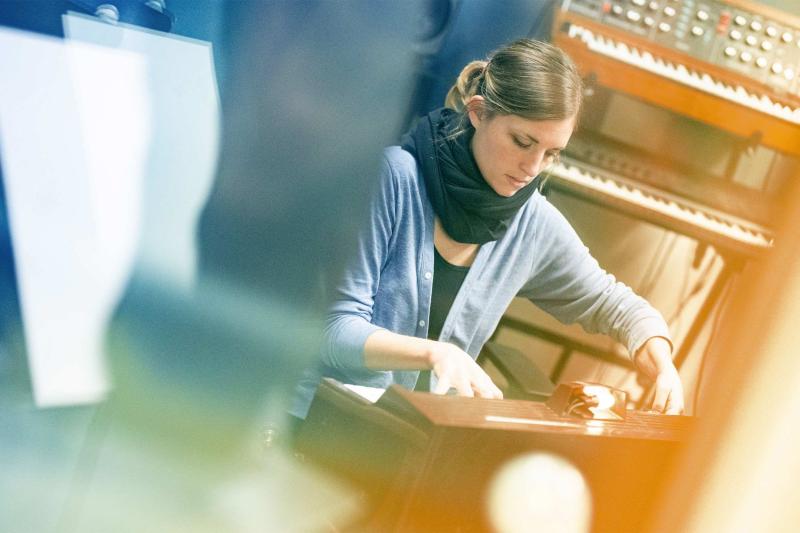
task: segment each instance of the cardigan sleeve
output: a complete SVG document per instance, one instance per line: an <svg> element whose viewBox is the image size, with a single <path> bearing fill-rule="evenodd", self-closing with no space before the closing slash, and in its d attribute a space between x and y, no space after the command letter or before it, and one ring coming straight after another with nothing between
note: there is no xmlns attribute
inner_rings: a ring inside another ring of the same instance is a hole
<svg viewBox="0 0 800 533"><path fill-rule="evenodd" d="M367 338L374 332L382 328L372 323L374 301L383 267L388 257L396 216L395 212L397 189L392 168L385 155L379 174L379 179L370 203L367 222L361 226L356 247L335 290L334 297L326 322L321 353L323 363L333 368L346 369L364 368L363 348Z"/></svg>
<svg viewBox="0 0 800 533"><path fill-rule="evenodd" d="M520 295L525 297L563 323L579 323L587 332L607 334L627 347L632 357L648 338L661 336L671 342L668 327L660 313L630 288L602 269L562 214L546 200L541 200L537 210L534 246L537 252L528 282L522 288Z"/></svg>

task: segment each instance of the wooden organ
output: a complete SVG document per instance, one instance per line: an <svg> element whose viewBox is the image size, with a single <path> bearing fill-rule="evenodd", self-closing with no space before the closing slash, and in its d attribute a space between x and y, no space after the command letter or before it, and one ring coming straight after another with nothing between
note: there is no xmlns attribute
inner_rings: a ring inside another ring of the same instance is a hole
<svg viewBox="0 0 800 533"><path fill-rule="evenodd" d="M761 258L774 244L774 234L789 181L759 187L732 179L737 161L745 151L761 146L790 162L785 178L800 166L800 18L745 0L564 0L554 18L552 41L566 51L597 90L620 94L735 139L730 163L713 172L624 142L581 124L559 163L550 169L546 187L695 239L701 248L711 245L726 261L675 356L677 366L683 362L733 273L747 260ZM488 400L435 396L392 387L374 404L361 399L329 380L323 380L299 440L299 451L377 494L374 513L363 529L483 531L491 529L482 505L486 483L504 460L527 451L547 451L569 458L585 476L595 498L592 531L635 531L644 528L695 422L689 417L667 417L633 410L623 422L600 422L559 416L540 403L520 400ZM505 318L499 327L522 328Z"/></svg>
<svg viewBox="0 0 800 533"><path fill-rule="evenodd" d="M336 472L367 492L368 518L355 530L376 531L427 531L480 532L493 530L485 504L486 492L499 467L515 456L533 452L550 453L567 459L581 471L593 496L592 531L642 531L663 487L665 476L679 456L696 423L692 417L660 415L630 410L624 420L595 420L557 414L544 403L521 400L496 400L436 395L406 390L394 384L373 404L333 380L323 378L296 443L296 448L316 464Z"/></svg>
<svg viewBox="0 0 800 533"><path fill-rule="evenodd" d="M564 0L554 18L552 40L573 58L588 83L601 91L624 96L702 127L713 135L729 136L734 147L728 164L721 172L711 173L696 164L693 168L662 154L631 146L582 126L576 133L561 161L549 170L547 187L695 239L703 251L708 244L726 260L675 357L677 366L684 361L731 278L746 260L757 258L772 247L776 223L780 218L789 181L785 171L768 187L739 183L731 177L741 156L757 148L771 151L797 170L800 153L800 18L747 0Z"/></svg>
<svg viewBox="0 0 800 533"><path fill-rule="evenodd" d="M582 71L599 85L745 138L748 144L759 144L792 156L800 156L800 19L745 0L565 0L554 21L553 41L571 55ZM602 139L578 139L563 163L553 168L554 185L606 203L639 217L741 255L757 255L772 244L771 224L774 219L774 199L721 179L687 175L642 159L626 168L608 168L596 154L622 151L619 146L605 146ZM636 161L636 153L623 155Z"/></svg>

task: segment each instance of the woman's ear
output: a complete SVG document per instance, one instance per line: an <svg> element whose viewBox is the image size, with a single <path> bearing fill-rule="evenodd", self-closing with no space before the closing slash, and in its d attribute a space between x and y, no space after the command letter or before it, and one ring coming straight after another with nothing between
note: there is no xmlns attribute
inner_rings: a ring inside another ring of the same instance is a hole
<svg viewBox="0 0 800 533"><path fill-rule="evenodd" d="M474 128L477 128L483 119L483 115L484 97L479 95L474 95L468 99L466 103L466 108L470 122Z"/></svg>

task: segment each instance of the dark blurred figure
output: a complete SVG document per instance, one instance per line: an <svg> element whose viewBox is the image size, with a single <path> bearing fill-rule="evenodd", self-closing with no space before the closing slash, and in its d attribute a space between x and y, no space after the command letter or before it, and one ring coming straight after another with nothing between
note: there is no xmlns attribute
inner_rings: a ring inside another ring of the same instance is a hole
<svg viewBox="0 0 800 533"><path fill-rule="evenodd" d="M108 341L114 384L112 395L94 414L76 460L69 457L73 450L58 450L58 464L75 462L69 486L54 489L68 493L57 517L26 524L34 514L3 518L26 529L47 530L43 522L60 531L151 531L300 530L325 521L325 510L301 484L290 481L292 464L259 472L248 449L265 419L281 428L288 396L299 373L316 358L326 302L324 281L335 276L354 239L356 225L378 171L382 148L398 138L407 109L414 68L414 24L421 11L416 3L353 1L266 2L253 0L225 3L222 38L213 44L224 65L220 163L215 186L200 220L197 241L200 262L197 281L177 286L139 262L110 327ZM48 452L42 444L57 428L39 418L38 431L24 435L15 450L33 442L38 452L21 455L31 466L26 495L52 489L36 465ZM2 494L14 494L15 485L3 483Z"/></svg>
<svg viewBox="0 0 800 533"><path fill-rule="evenodd" d="M199 236L200 270L197 288L188 292L168 286L145 268L138 269L115 323L115 331L125 336L132 357L117 362L137 366L145 382L162 381L166 394L187 394L187 401L213 404L229 429L247 427L233 422L248 420L268 392L278 398L288 391L301 369L316 357L319 329L326 306L324 281L338 271L349 250L377 169L382 146L392 141L398 134L411 80L413 3L398 7L392 2L252 2L234 2L227 9L221 54L229 70L228 89L223 95L222 149L217 181L201 220ZM141 384L135 381L121 391L136 395ZM208 428L212 412L204 412L197 422ZM235 431L226 431L219 439L236 442ZM178 425L190 418L177 413Z"/></svg>
<svg viewBox="0 0 800 533"><path fill-rule="evenodd" d="M409 121L415 117L423 115L443 105L447 92L453 84L464 65L473 60L485 58L489 53L502 45L522 37L528 37L549 42L552 22L557 0L509 0L499 3L488 0L438 0L428 3L428 23L422 26L425 31L424 38L417 48L421 54L421 68L414 91L410 112Z"/></svg>
<svg viewBox="0 0 800 533"><path fill-rule="evenodd" d="M138 268L112 327L111 343L116 385L113 401L115 423L150 439L154 454L164 453L211 489L244 462L242 448L265 412L280 430L286 403L298 374L317 357L323 316L326 307L325 280L336 275L349 250L377 171L382 147L392 142L400 132L412 79L415 4L390 2L250 2L235 2L227 5L222 42L216 43L228 74L222 101L221 155L217 180L201 220L198 242L200 265L198 284L189 292L167 284L145 268Z"/></svg>

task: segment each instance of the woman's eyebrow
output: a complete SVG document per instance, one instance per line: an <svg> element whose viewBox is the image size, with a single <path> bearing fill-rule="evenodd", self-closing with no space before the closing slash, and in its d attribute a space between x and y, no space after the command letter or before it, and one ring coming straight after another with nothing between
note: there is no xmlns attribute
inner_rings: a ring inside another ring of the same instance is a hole
<svg viewBox="0 0 800 533"><path fill-rule="evenodd" d="M521 130L511 129L511 134L520 137L527 137L531 142L535 144L539 144L539 140L529 134L522 131Z"/></svg>
<svg viewBox="0 0 800 533"><path fill-rule="evenodd" d="M531 142L536 144L540 144L540 141L536 138L528 133L517 130L513 132L518 135L522 135L528 138ZM550 151L562 151L567 147L554 147L547 150Z"/></svg>
<svg viewBox="0 0 800 533"><path fill-rule="evenodd" d="M529 134L525 133L524 135L529 138L532 142L536 144L540 144L540 141L534 137ZM561 151L565 149L565 147L554 147L547 150L550 151Z"/></svg>

